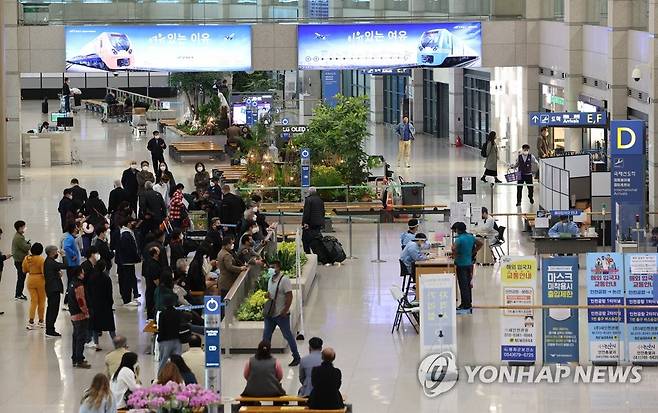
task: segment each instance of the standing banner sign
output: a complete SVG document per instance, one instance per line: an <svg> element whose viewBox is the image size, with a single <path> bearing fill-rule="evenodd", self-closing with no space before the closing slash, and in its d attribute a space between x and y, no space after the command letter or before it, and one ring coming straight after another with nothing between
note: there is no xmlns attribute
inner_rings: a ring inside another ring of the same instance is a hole
<svg viewBox="0 0 658 413"><path fill-rule="evenodd" d="M534 363L536 359L536 332L534 310L530 309L505 309L503 315L503 319L501 323L501 360L508 362ZM502 257L501 262L501 281L503 302L503 306L530 306L535 305L535 300L537 265L536 257Z"/></svg>
<svg viewBox="0 0 658 413"><path fill-rule="evenodd" d="M587 305L622 305L624 301L623 278L623 255L618 253L587 253ZM608 362L621 361L624 339L622 334L621 325L624 321L624 312L619 309L601 309L588 309L588 324L590 347L590 361L595 362Z"/></svg>
<svg viewBox="0 0 658 413"><path fill-rule="evenodd" d="M321 72L322 80L322 97L326 104L332 107L335 107L337 103L336 95L341 94L341 87L340 78L341 70L324 70Z"/></svg>
<svg viewBox="0 0 658 413"><path fill-rule="evenodd" d="M632 231L636 226L636 217L639 218L639 226L643 229L645 220L645 199L646 195L644 141L644 122L639 120L623 120L618 121L611 121L611 136L610 140L611 152L611 199L612 213L611 245L614 251L616 244L617 236L631 240L637 240L638 233Z"/></svg>
<svg viewBox="0 0 658 413"><path fill-rule="evenodd" d="M545 363L566 363L579 361L579 345L578 310L574 308L552 308L543 310L543 354ZM574 256L546 258L542 260L542 301L544 305L578 305L578 258Z"/></svg>
<svg viewBox="0 0 658 413"><path fill-rule="evenodd" d="M658 309L627 309L626 314L627 322L628 351L627 356L629 361L633 363L658 363ZM658 254L654 253L644 254L625 254L626 304L634 306L656 306L658 302L653 296L654 277L658 271Z"/></svg>
<svg viewBox="0 0 658 413"><path fill-rule="evenodd" d="M421 359L431 354L436 354L446 351L456 353L457 343L455 274L424 274L421 289L422 298L420 309L420 353Z"/></svg>
<svg viewBox="0 0 658 413"><path fill-rule="evenodd" d="M221 342L220 337L221 309L223 305L221 296L204 296L204 309L205 349L205 388L213 390L221 395ZM198 379L203 381L203 378Z"/></svg>

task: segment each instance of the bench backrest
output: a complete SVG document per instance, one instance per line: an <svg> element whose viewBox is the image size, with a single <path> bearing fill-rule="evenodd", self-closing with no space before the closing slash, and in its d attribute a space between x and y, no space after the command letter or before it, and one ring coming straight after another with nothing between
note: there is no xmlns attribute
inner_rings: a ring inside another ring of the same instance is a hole
<svg viewBox="0 0 658 413"><path fill-rule="evenodd" d="M292 412L315 413L344 413L348 410L346 408L333 410L322 410L308 409L302 406L245 406L240 408L239 413L271 413Z"/></svg>

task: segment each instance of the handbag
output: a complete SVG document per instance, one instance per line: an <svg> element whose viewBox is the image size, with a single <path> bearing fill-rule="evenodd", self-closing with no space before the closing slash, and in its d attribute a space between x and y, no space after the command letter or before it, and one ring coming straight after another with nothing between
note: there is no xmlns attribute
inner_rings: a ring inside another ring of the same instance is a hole
<svg viewBox="0 0 658 413"><path fill-rule="evenodd" d="M275 304L275 300L278 294L279 287L281 280L283 277L283 275L281 275L279 281L278 279L277 286L275 291L275 295L273 298L269 298L264 305L263 310L263 316L266 317L270 317L272 312L274 311Z"/></svg>
<svg viewBox="0 0 658 413"><path fill-rule="evenodd" d="M512 169L509 169L507 173L505 174L505 178L508 183L512 182L516 182L520 180L521 178L521 171L517 169L516 170Z"/></svg>

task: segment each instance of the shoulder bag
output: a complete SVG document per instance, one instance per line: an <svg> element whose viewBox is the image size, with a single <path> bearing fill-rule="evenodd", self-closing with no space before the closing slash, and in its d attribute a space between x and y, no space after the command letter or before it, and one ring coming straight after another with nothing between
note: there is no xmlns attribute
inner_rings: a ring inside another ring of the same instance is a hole
<svg viewBox="0 0 658 413"><path fill-rule="evenodd" d="M275 291L275 295L273 298L269 298L264 305L263 310L263 316L266 317L270 317L275 308L275 301L278 294L279 286L281 281L283 277L283 274L281 274L279 279L277 283L277 286Z"/></svg>

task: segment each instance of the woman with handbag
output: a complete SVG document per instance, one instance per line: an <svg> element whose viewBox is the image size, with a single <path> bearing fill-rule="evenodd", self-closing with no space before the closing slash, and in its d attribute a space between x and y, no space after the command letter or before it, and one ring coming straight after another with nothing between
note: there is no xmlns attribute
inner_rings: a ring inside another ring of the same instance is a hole
<svg viewBox="0 0 658 413"><path fill-rule="evenodd" d="M141 387L140 383L138 382L136 373L138 357L136 353L132 352L128 352L122 355L121 363L112 377L110 384L110 389L112 393L117 409L122 409L126 408L126 401L132 392Z"/></svg>

